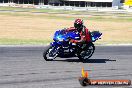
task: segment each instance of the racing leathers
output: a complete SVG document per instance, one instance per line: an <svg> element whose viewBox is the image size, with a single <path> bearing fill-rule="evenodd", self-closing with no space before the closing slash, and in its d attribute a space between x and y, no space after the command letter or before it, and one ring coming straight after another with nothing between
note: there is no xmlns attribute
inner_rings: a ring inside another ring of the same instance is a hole
<svg viewBox="0 0 132 88"><path fill-rule="evenodd" d="M67 29L66 30L66 31L70 31L79 32L80 36L80 39L79 40L75 40L71 39L70 42L75 43L84 43L92 41L91 40L90 34L88 30L84 25L82 29L83 30L78 31L75 27L71 27Z"/></svg>

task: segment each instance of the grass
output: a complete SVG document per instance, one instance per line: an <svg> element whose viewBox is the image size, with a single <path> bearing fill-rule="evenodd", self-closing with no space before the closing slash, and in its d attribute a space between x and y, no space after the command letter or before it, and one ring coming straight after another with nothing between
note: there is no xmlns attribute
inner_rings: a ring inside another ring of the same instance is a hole
<svg viewBox="0 0 132 88"><path fill-rule="evenodd" d="M0 41L0 45L23 45L27 44L32 45L39 45L48 44L53 41L51 40L41 40L27 39L11 39L5 38L1 38Z"/></svg>
<svg viewBox="0 0 132 88"><path fill-rule="evenodd" d="M77 18L77 17L72 16L72 15L68 17L66 16L60 16L52 14L46 15L42 14L44 15L39 15L39 17L38 16L38 15L27 13L22 12L24 13L14 13L6 12L4 13L0 13L0 15L7 15L11 16L9 15L14 16L19 16L32 17L43 18L54 19L60 19L69 20L73 20ZM91 16L93 17L88 16L86 17L78 17L85 20L87 20L85 19L100 21L105 21L103 20L108 21L114 21L118 22L123 21L132 22L132 17L126 18L121 17L123 18L118 17L120 18L116 18L109 16L110 17L98 16Z"/></svg>
<svg viewBox="0 0 132 88"><path fill-rule="evenodd" d="M131 16L132 14L128 14L120 13L121 14L117 13L115 14L114 12L114 14L102 12L94 12L80 11L60 10L43 9L39 9L27 8L29 9L25 8L21 8L9 7L0 7L0 10L9 11L25 11L23 12L13 12L15 13L11 12L7 12L1 13L0 14L8 15L19 16L29 16L33 17L31 16L35 17L36 15L33 14L37 13L41 13L42 11L42 13L39 17L43 18L47 17L46 18L48 17L50 19L59 19L72 20L76 18L76 17L73 16L75 15L83 15L79 18L83 18L84 20L86 19L93 20L104 21L102 20L109 21L131 21L132 23L132 16ZM72 16L65 16L67 17L61 16L56 15L58 14L62 14L60 13L65 14L69 14ZM44 13L49 13L48 15L44 15ZM85 13L86 15L87 16L83 16ZM89 16L89 15L93 15L94 16ZM50 14L51 13L53 14Z"/></svg>
<svg viewBox="0 0 132 88"><path fill-rule="evenodd" d="M94 30L98 30L102 32L103 34L102 39L96 42L95 44L99 44L97 45L104 44L127 44L131 43L132 45L132 36L131 38L132 32L132 17L126 17L125 14L119 14L118 13L119 17L118 16L114 16L115 14L104 15L104 13L88 12L83 12L86 14L91 14L89 15L83 15L82 12L77 11L67 11L57 10L37 9L30 9L3 7L1 8L0 6L0 10L26 10L26 12L0 12L0 44L3 45L18 45L31 44L35 45L38 44L43 45L41 44L46 44L52 41L52 37L54 33L57 29L61 29L67 27L73 26L73 23L74 19L78 18L82 18L84 20L85 24L90 30L90 31ZM36 14L31 12L41 12L41 11L45 13L40 13ZM126 14L126 15L130 15L128 14ZM53 12L55 13L50 13ZM60 14L63 13L65 14ZM97 15L100 14L102 15Z"/></svg>
<svg viewBox="0 0 132 88"><path fill-rule="evenodd" d="M45 9L41 9L27 8L23 8L9 7L0 7L0 10L9 11L23 11L28 12L32 12L36 13L34 12L38 13L36 12L40 13L38 12L49 13L59 13L57 12L62 13L63 13L67 14L72 12L72 13L76 12L74 13L78 13L78 11L74 11L62 10L57 10Z"/></svg>

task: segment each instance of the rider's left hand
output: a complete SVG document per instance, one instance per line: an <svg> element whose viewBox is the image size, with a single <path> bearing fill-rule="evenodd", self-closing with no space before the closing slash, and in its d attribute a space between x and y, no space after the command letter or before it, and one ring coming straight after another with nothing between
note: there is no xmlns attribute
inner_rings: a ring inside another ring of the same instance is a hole
<svg viewBox="0 0 132 88"><path fill-rule="evenodd" d="M70 41L71 43L75 43L75 40L71 39Z"/></svg>

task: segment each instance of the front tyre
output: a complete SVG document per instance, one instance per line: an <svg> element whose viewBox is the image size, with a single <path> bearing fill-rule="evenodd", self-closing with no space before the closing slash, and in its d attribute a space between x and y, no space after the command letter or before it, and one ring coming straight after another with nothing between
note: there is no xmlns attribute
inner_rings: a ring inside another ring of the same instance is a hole
<svg viewBox="0 0 132 88"><path fill-rule="evenodd" d="M50 44L48 47L47 46L43 53L43 56L46 61L51 61L56 58L57 55L56 52L54 53L51 52L54 50L54 46L53 48ZM51 56L51 54L52 54L52 55Z"/></svg>
<svg viewBox="0 0 132 88"><path fill-rule="evenodd" d="M87 44L85 48L84 46L84 50L83 48L82 50L79 54L78 57L81 61L85 62L86 61L93 55L95 48L94 44L91 42Z"/></svg>

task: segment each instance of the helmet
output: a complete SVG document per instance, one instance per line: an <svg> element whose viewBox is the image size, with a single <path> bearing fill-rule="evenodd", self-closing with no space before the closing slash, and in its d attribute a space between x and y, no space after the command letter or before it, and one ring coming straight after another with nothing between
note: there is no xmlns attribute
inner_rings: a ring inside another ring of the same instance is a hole
<svg viewBox="0 0 132 88"><path fill-rule="evenodd" d="M83 27L83 20L81 19L76 19L74 23L74 27L78 30L81 30Z"/></svg>

